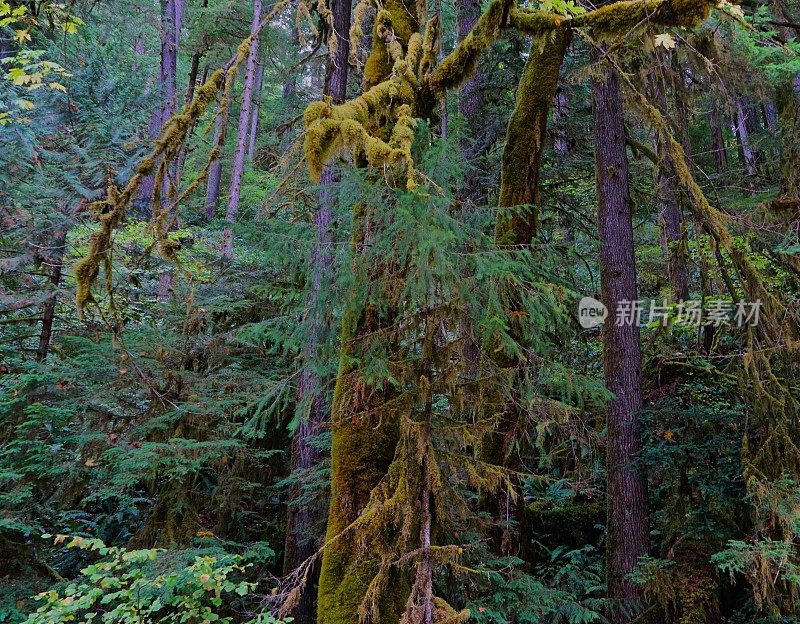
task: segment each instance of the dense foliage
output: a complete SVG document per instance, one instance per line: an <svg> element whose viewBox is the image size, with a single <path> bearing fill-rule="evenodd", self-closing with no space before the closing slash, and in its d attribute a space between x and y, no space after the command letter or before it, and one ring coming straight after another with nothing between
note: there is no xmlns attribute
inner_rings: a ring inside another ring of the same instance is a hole
<svg viewBox="0 0 800 624"><path fill-rule="evenodd" d="M792 0L710 4L702 0L542 1L318 1L134 0L0 1L0 573L0 622L303 624L752 623L800 622L800 7ZM584 322L585 297L607 304L605 325ZM640 325L620 322L626 292L641 302Z"/></svg>

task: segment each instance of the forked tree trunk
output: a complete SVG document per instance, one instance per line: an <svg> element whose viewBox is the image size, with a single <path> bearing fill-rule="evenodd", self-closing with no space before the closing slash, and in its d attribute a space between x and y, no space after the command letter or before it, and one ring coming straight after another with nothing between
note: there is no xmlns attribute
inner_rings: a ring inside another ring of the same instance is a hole
<svg viewBox="0 0 800 624"><path fill-rule="evenodd" d="M614 604L611 620L616 624L631 622L627 614L635 611L640 595L638 588L626 577L634 568L639 557L647 553L648 542L647 490L645 478L631 465L641 448L636 416L642 407L642 359L638 323L634 322L617 324L615 318L618 307L637 300L636 273L623 108L618 78L614 70L606 65L598 67L592 82L592 103L594 123L596 182L597 186L602 298L610 313L603 330L603 358L606 385L614 395L607 409L607 447L606 456L608 515L606 558L608 593Z"/></svg>
<svg viewBox="0 0 800 624"><path fill-rule="evenodd" d="M229 262L233 257L233 229L239 209L248 133L251 121L250 117L253 93L256 75L259 38L256 34L252 41L247 60L245 79L242 97L236 143L231 174L229 201L226 213L227 225L223 233L221 255L223 262ZM253 17L251 33L256 33L261 20L262 0L254 0Z"/></svg>

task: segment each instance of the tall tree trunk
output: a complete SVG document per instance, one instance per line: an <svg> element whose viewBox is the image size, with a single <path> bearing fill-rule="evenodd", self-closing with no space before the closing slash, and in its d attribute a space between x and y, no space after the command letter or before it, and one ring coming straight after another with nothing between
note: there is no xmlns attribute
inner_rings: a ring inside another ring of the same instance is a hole
<svg viewBox="0 0 800 624"><path fill-rule="evenodd" d="M308 333L304 347L304 362L298 385L298 404L305 409L292 442L291 466L293 471L308 471L319 464L319 452L310 442L319 434L329 414L329 406L326 400L326 385L331 380L319 378L319 344L328 321L325 302L320 301L323 280L328 279L333 260L331 227L333 219L334 189L337 179L331 166L327 166L323 172L317 208L314 217L316 239L312 248L310 279L306 309ZM351 18L351 0L334 0L331 5L337 47L335 57L327 61L324 91L337 104L345 102L348 77L349 33ZM297 508L290 504L287 522L285 569L294 569L316 552L318 538L313 533L320 510L305 506ZM316 565L292 615L299 624L312 624L314 617L314 587L318 582L320 566ZM294 490L293 499L300 493Z"/></svg>
<svg viewBox="0 0 800 624"><path fill-rule="evenodd" d="M259 38L257 35L253 37L247 60L246 72L241 104L236 146L234 154L231 176L229 201L226 213L227 226L223 233L223 238L221 255L223 262L231 261L233 254L233 224L235 223L240 204L241 186L244 170L247 137L250 126L250 114L256 74ZM253 18L251 33L256 33L261 20L262 0L254 0Z"/></svg>
<svg viewBox="0 0 800 624"><path fill-rule="evenodd" d="M483 72L478 64L471 77L465 81L458 95L458 111L465 120L474 120L484 113L485 99L483 95ZM465 375L469 382L477 381L479 375L481 351L473 326L473 310L465 310L459 322L459 331L463 339L462 356L467 364ZM458 40L462 41L472 30L480 15L481 9L479 0L456 0L456 23ZM476 206L480 206L486 203L485 191L472 174L468 175L464 181L462 199ZM474 159L485 152L486 146L479 143L479 137L474 133L466 133L460 147L463 159L471 167ZM468 385L466 405L474 405L472 387ZM474 124L469 124L468 128L475 128Z"/></svg>
<svg viewBox="0 0 800 624"><path fill-rule="evenodd" d="M264 73L264 64L259 62L256 72L255 82L254 86L248 145L247 154L248 160L252 163L255 157L257 136L258 137L261 96Z"/></svg>
<svg viewBox="0 0 800 624"><path fill-rule="evenodd" d="M365 553L356 536L345 530L359 517L369 501L373 490L385 476L394 456L399 434L399 424L396 414L384 414L389 392L370 386L353 360L363 338L395 319L396 310L382 311L365 301L362 309L356 304L349 304L342 322L341 355L332 401L331 496L319 585L317 609L317 624L358 624L360 606L380 565L368 542ZM417 6L412 0L387 0L383 7L393 19L397 41L405 48L411 35L419 30ZM388 76L392 68L385 44L374 32L380 25L373 25L373 44L365 68L365 85L376 84ZM405 582L393 578L381 596L378 607L382 622L398 622L407 596ZM370 212L367 206L354 209L353 242L354 263L362 263L360 246L369 242ZM357 272L369 281L371 268ZM347 32L346 28L338 31L343 38Z"/></svg>
<svg viewBox="0 0 800 624"><path fill-rule="evenodd" d="M334 189L337 180L332 168L328 165L323 172L318 204L314 218L316 240L312 249L311 274L306 310L308 334L304 350L304 364L298 387L298 404L307 407L307 413L303 414L292 444L292 470L306 471L319 464L319 451L309 442L320 433L329 413L325 395L328 380L320 378L318 372L320 339L327 322L324 303L320 300L322 284L332 265L331 227L333 219ZM336 0L332 5L334 34L337 38L337 49L334 59L328 59L323 91L337 104L345 101L348 75L349 33L351 17L351 3L347 0ZM315 552L318 545L312 530L321 510L305 507L291 508L287 522L287 546L284 564L287 569L295 568ZM319 578L320 566L316 565L312 571L309 582L292 614L299 624L310 624L314 618L314 590Z"/></svg>
<svg viewBox="0 0 800 624"><path fill-rule="evenodd" d="M218 155L214 157L210 165L207 183L207 191L205 201L205 215L208 220L212 220L216 217L219 201L221 185L223 164L222 155L226 141L227 130L230 114L227 106L219 111L216 118L215 123L213 144L218 151Z"/></svg>
<svg viewBox="0 0 800 624"><path fill-rule="evenodd" d="M45 360L49 351L52 337L52 331L57 301L57 296L55 292L51 297L46 300L42 307L42 324L36 358L40 362ZM50 282L55 290L60 284L63 268L63 262L67 233L66 225L56 232L54 243L50 260Z"/></svg>
<svg viewBox="0 0 800 624"><path fill-rule="evenodd" d="M479 64L471 77L465 81L459 93L458 100L458 109L470 128L475 126L469 122L478 119L482 112L485 98L483 93L484 83L484 73ZM480 15L481 9L480 0L456 0L456 16L457 35L460 41L471 32ZM464 181L464 197L476 205L483 205L486 201L486 191L477 181L475 176L469 175ZM487 146L478 143L477 137L471 137L467 135L461 146L461 151L467 163L472 166L474 159L484 153Z"/></svg>
<svg viewBox="0 0 800 624"><path fill-rule="evenodd" d="M151 140L155 140L159 135L164 124L168 120L174 115L177 109L177 59L180 42L180 34L184 17L185 0L161 0L161 45L159 74L156 84L156 91L159 102L152 112L149 127L149 135ZM154 190L153 185L155 180L150 176L141 183L139 196L141 200L149 202ZM168 175L164 183L167 193L170 184L174 184L175 180L172 175Z"/></svg>
<svg viewBox="0 0 800 624"><path fill-rule="evenodd" d="M734 102L736 117L736 131L740 146L747 174L752 178L756 175L757 171L756 166L756 157L751 145L750 136L747 125L746 113L744 105L741 98L737 97Z"/></svg>
<svg viewBox="0 0 800 624"><path fill-rule="evenodd" d="M642 359L638 323L634 322L617 324L613 319L618 307L637 300L637 290L631 207L622 99L617 74L608 65L599 66L592 82L592 96L595 148L595 166L598 202L598 220L602 298L611 315L603 330L605 382L615 398L608 404L606 465L608 506L607 547L607 580L609 596L614 602L612 621L616 624L629 622L628 613L634 611L640 595L638 588L626 576L633 570L638 558L648 552L647 481L631 466L640 449L637 415L642 406Z"/></svg>
<svg viewBox="0 0 800 624"><path fill-rule="evenodd" d="M712 151L714 160L715 170L717 174L721 174L725 171L727 164L727 157L724 137L723 124L721 118L721 112L718 104L715 99L711 104L709 121L710 125Z"/></svg>

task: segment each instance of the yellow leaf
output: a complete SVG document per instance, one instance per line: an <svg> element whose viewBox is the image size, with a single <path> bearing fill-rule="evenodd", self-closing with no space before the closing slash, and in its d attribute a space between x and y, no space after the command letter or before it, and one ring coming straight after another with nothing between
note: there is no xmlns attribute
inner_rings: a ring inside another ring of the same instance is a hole
<svg viewBox="0 0 800 624"><path fill-rule="evenodd" d="M35 107L34 103L29 100L23 99L15 99L15 104L24 110L33 110Z"/></svg>
<svg viewBox="0 0 800 624"><path fill-rule="evenodd" d="M48 86L49 86L50 89L59 91L63 92L67 92L67 90L65 86L59 83L55 82L50 82Z"/></svg>
<svg viewBox="0 0 800 624"><path fill-rule="evenodd" d="M668 50L674 49L676 47L676 43L673 37L668 33L664 33L655 36L655 47L661 46Z"/></svg>

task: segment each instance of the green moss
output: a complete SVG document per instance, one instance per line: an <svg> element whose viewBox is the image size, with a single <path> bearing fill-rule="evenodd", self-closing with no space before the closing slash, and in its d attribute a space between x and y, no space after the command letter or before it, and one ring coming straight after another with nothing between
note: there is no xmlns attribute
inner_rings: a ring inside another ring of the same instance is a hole
<svg viewBox="0 0 800 624"><path fill-rule="evenodd" d="M576 16L569 21L570 27L583 27L590 28L595 39L601 40L628 35L638 27L650 23L666 26L694 27L708 17L712 5L705 0L624 0L606 5L598 9Z"/></svg>
<svg viewBox="0 0 800 624"><path fill-rule="evenodd" d="M393 62L388 49L388 44L396 40L404 50L412 35L418 33L420 25L420 19L417 9L416 3L406 0L387 0L376 17L373 29L373 45L365 66L364 73L365 88L369 89L387 78L392 70Z"/></svg>
<svg viewBox="0 0 800 624"><path fill-rule="evenodd" d="M501 211L498 216L494 241L499 245L525 245L530 243L537 230L537 216L536 205L539 201L539 175L540 163L546 137L548 111L556 93L561 68L570 36L567 30L562 29L534 38L531 44L530 54L517 90L517 97L506 135L506 144L503 153L499 205L500 209L530 204L531 208L525 215L518 210Z"/></svg>
<svg viewBox="0 0 800 624"><path fill-rule="evenodd" d="M456 87L462 84L473 74L479 57L498 37L508 17L509 12L513 4L513 0L492 0L487 9L478 20L472 30L442 62L433 72L429 81L429 86L433 89L440 92Z"/></svg>

